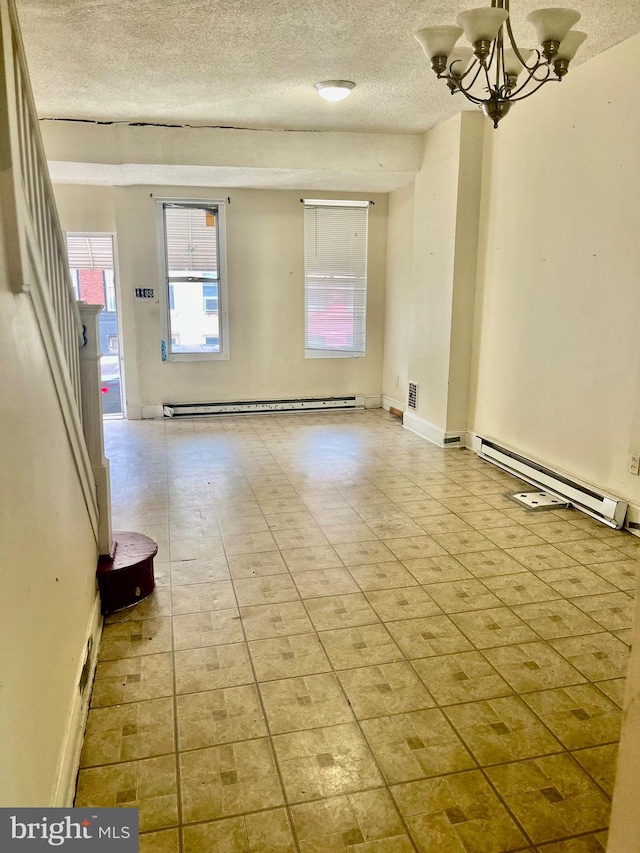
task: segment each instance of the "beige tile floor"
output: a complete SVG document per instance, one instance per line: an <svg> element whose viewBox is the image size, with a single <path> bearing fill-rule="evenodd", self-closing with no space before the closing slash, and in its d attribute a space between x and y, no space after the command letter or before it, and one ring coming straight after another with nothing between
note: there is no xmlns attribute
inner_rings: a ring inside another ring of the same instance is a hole
<svg viewBox="0 0 640 853"><path fill-rule="evenodd" d="M146 602L106 619L77 789L77 805L140 807L143 853L289 853L402 853L415 850L425 853L594 853L605 849L640 541L571 510L528 514L504 496L521 485L468 451L438 449L401 428L397 420L379 410L366 412L254 416L159 422L107 422L106 429L112 476L115 527L147 533L159 543L155 593Z"/></svg>

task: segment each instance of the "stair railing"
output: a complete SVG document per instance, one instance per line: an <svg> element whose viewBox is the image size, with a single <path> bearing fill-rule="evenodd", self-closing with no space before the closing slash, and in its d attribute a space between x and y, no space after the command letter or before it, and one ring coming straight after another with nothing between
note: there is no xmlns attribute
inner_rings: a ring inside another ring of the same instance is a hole
<svg viewBox="0 0 640 853"><path fill-rule="evenodd" d="M1 214L8 274L13 293L31 300L45 347L91 523L98 542L99 509L95 482L83 428L82 409L82 386L79 352L85 339L69 271L65 241L60 225L38 123L15 6L13 0L0 0L0 196Z"/></svg>

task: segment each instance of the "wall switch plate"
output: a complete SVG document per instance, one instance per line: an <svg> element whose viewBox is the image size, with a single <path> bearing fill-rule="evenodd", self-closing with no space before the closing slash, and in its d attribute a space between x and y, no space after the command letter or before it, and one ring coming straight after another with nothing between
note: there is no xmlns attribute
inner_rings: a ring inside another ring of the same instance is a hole
<svg viewBox="0 0 640 853"><path fill-rule="evenodd" d="M637 475L640 474L640 455L635 455L635 454L631 456L630 466L629 469L631 474Z"/></svg>

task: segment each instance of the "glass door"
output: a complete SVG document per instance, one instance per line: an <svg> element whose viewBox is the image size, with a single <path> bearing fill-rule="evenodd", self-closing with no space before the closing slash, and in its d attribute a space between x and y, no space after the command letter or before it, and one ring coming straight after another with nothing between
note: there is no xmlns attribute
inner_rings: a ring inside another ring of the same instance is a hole
<svg viewBox="0 0 640 853"><path fill-rule="evenodd" d="M120 416L124 415L121 375L119 329L115 279L113 240L112 235L67 233L67 245L71 274L76 298L90 304L101 304L103 308L99 315L99 338L101 357L101 376L102 410L104 416Z"/></svg>

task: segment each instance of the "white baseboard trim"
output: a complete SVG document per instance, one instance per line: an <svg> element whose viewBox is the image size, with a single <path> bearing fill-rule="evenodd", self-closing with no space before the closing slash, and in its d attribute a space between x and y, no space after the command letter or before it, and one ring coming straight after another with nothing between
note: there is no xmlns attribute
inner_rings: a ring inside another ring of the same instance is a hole
<svg viewBox="0 0 640 853"><path fill-rule="evenodd" d="M640 537L640 506L629 503L624 528L634 536Z"/></svg>
<svg viewBox="0 0 640 853"><path fill-rule="evenodd" d="M163 417L163 406L159 405L145 406L128 404L127 407L126 418L129 420L154 419Z"/></svg>
<svg viewBox="0 0 640 853"><path fill-rule="evenodd" d="M464 431L446 431L418 416L414 413L410 411L405 411L403 415L403 427L417 434L439 447L448 449L453 447L458 448L465 446L466 434Z"/></svg>
<svg viewBox="0 0 640 853"><path fill-rule="evenodd" d="M163 418L163 405L155 405L151 406L141 406L141 419L150 419Z"/></svg>
<svg viewBox="0 0 640 853"><path fill-rule="evenodd" d="M388 411L390 408L394 408L404 413L406 410L406 403L396 400L392 398L387 395L382 395L382 408Z"/></svg>
<svg viewBox="0 0 640 853"><path fill-rule="evenodd" d="M76 783L92 688L97 661L103 622L100 605L100 598L96 589L96 596L84 639L75 685L75 697L70 712L64 746L62 750L53 806L67 808L73 806ZM82 695L78 688L85 657L84 651L90 636L93 642L91 655L89 680Z"/></svg>
<svg viewBox="0 0 640 853"><path fill-rule="evenodd" d="M369 396L364 396L364 405L365 409L380 408L382 407L382 399L381 395L373 395Z"/></svg>

